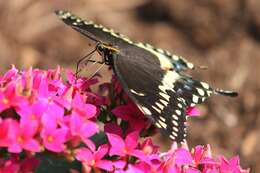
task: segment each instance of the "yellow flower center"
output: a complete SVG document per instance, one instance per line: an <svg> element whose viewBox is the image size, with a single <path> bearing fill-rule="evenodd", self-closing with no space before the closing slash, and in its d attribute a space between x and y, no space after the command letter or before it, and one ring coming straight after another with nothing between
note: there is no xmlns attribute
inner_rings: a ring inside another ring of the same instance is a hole
<svg viewBox="0 0 260 173"><path fill-rule="evenodd" d="M9 100L5 98L2 100L3 105L4 104L8 104L9 102Z"/></svg>
<svg viewBox="0 0 260 173"><path fill-rule="evenodd" d="M47 140L49 143L53 142L54 138L53 140L53 136L48 136Z"/></svg>
<svg viewBox="0 0 260 173"><path fill-rule="evenodd" d="M30 118L32 121L36 120L36 116L37 115L33 114L30 116Z"/></svg>
<svg viewBox="0 0 260 173"><path fill-rule="evenodd" d="M96 162L95 162L94 158L93 161L92 159L90 163L92 167L93 166L94 166Z"/></svg>
<svg viewBox="0 0 260 173"><path fill-rule="evenodd" d="M21 144L21 142L22 144L24 140L22 136L18 136L17 138L17 142Z"/></svg>

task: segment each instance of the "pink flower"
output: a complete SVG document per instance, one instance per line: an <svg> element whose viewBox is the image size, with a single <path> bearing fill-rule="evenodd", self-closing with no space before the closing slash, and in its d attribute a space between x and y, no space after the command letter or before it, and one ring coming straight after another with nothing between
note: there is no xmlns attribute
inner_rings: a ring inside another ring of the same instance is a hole
<svg viewBox="0 0 260 173"><path fill-rule="evenodd" d="M66 138L68 134L68 129L64 126L60 128L56 128L56 123L54 122L50 119L49 121L46 121L46 123L44 127L41 132L41 138L43 139L43 143L46 148L51 151L56 152L62 152L65 148L64 142L65 143L67 138Z"/></svg>
<svg viewBox="0 0 260 173"><path fill-rule="evenodd" d="M72 104L73 112L77 113L79 115L84 119L88 119L92 118L96 115L97 111L97 110L96 106L95 106L91 104L86 104L82 96L78 93L76 93L74 98L73 99Z"/></svg>
<svg viewBox="0 0 260 173"><path fill-rule="evenodd" d="M11 125L9 132L10 143L8 147L8 151L14 153L20 153L22 150L23 149L34 152L39 152L40 150L40 146L39 142L35 139L34 138L37 132L34 126L29 123L25 124L20 124L17 122L12 122Z"/></svg>
<svg viewBox="0 0 260 173"><path fill-rule="evenodd" d="M220 157L220 168L221 172L225 172L240 173L247 173L250 171L248 170L244 170L240 167L239 158L240 157L236 156L232 158L229 160L228 161L225 157L221 156L223 157Z"/></svg>
<svg viewBox="0 0 260 173"><path fill-rule="evenodd" d="M119 136L115 134L113 134L107 133L107 135L109 142L111 145L110 152L110 156L116 155L120 156L124 156L133 154L134 151L138 144L138 137L139 133L140 132L137 131L133 132L128 135L127 136L125 140L123 139Z"/></svg>
<svg viewBox="0 0 260 173"><path fill-rule="evenodd" d="M45 106L46 111L44 113L41 118L41 123L42 121L43 126L50 126L50 124L49 124L50 122L53 126L57 127L58 126L63 126L64 120L64 108L60 106L55 103L53 103L47 106Z"/></svg>
<svg viewBox="0 0 260 173"><path fill-rule="evenodd" d="M70 115L70 127L71 135L74 137L80 137L84 142L92 151L95 150L95 144L88 138L90 137L94 135L94 134L98 132L98 128L97 124L91 121L87 120L84 121L78 114L73 113L73 114Z"/></svg>
<svg viewBox="0 0 260 173"><path fill-rule="evenodd" d="M40 103L42 102L37 102L31 105L27 105L19 106L18 110L17 108L17 113L19 114L20 118L20 123L24 125L28 124L27 123L34 127L36 131L39 128L42 116L46 110L47 105Z"/></svg>
<svg viewBox="0 0 260 173"><path fill-rule="evenodd" d="M154 144L153 143L152 139L151 138L147 138L140 146L140 147L146 155L150 155L158 153L159 149L159 146L158 146Z"/></svg>
<svg viewBox="0 0 260 173"><path fill-rule="evenodd" d="M117 155L123 157L127 156L127 155L136 157L143 161L150 163L149 159L146 156L143 152L142 150L136 149L138 145L138 141L139 133L138 131L135 131L127 135L125 140L123 139L119 136L115 134L106 133L108 138L108 140L111 146L109 154L110 156Z"/></svg>
<svg viewBox="0 0 260 173"><path fill-rule="evenodd" d="M200 145L196 146L192 152L193 162L196 167L202 164L204 164L208 166L214 166L218 164L212 157L211 153L211 149L209 145L208 145L205 147L204 147Z"/></svg>
<svg viewBox="0 0 260 173"><path fill-rule="evenodd" d="M26 100L21 96L18 96L16 92L16 85L13 81L12 83L8 83L6 87L0 90L0 112L1 112L6 109L13 107L16 107L17 105L22 106L20 105L26 104Z"/></svg>
<svg viewBox="0 0 260 173"><path fill-rule="evenodd" d="M99 168L107 171L111 171L113 170L113 166L112 161L106 160L101 159L107 154L108 150L108 145L103 145L99 147L97 151L93 152L86 148L81 148L78 150L77 151L76 156L77 160L82 161L83 165L87 171L88 172L90 172L92 168Z"/></svg>

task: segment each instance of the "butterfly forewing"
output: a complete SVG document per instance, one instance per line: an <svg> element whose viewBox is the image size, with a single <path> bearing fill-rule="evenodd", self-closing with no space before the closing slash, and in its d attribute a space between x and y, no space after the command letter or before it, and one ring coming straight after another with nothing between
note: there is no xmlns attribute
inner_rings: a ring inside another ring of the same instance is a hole
<svg viewBox="0 0 260 173"><path fill-rule="evenodd" d="M114 46L119 46L119 47L126 44L128 45L130 43L131 45L132 41L131 40L119 33L114 32L113 30L94 23L91 21L82 20L82 19L74 15L67 11L57 10L56 13L64 22L65 23L82 34L88 37L89 37L90 34L91 36L96 38L96 39L106 43L110 44Z"/></svg>
<svg viewBox="0 0 260 173"><path fill-rule="evenodd" d="M82 20L82 19L74 15L67 11L59 10L57 10L56 13L66 24L70 26L77 31L84 35L88 37L90 36L102 41L103 42L110 44L118 48L121 48L121 51L124 52L129 53L128 48L132 46L136 46L143 49L147 50L153 53L154 55L159 56L163 59L166 59L167 63L171 64L172 65L168 68L173 68L177 71L182 71L188 69L193 69L194 65L183 58L182 57L170 54L169 52L158 48L156 48L149 44L137 43L134 42L127 37L119 33L112 30L101 25L96 24L91 21Z"/></svg>

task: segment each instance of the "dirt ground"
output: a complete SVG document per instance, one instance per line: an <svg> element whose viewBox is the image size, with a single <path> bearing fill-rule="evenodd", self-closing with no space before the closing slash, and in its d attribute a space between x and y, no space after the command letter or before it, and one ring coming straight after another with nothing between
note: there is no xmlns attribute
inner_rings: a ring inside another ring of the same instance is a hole
<svg viewBox="0 0 260 173"><path fill-rule="evenodd" d="M0 54L1 74L9 68L11 64L15 64L20 70L31 66L44 69L53 68L59 65L65 68L74 68L78 58L93 49L87 39L63 24L52 12L56 9L67 9L84 18L89 19L120 32L137 41L146 42L167 50L173 53L184 57L198 65L208 65L208 70L197 70L191 72L194 78L207 81L213 86L221 88L239 91L239 98L230 98L215 96L199 107L203 115L198 118L191 118L188 137L189 147L199 144L211 144L214 154L222 154L228 157L240 154L242 167L250 167L252 172L260 172L260 147L256 145L260 140L260 87L260 0L187 0L183 1L161 0L133 0L129 1L117 0L62 0L40 0L36 1L30 0L10 0L8 1L0 1ZM158 143L163 141L165 149L170 145L170 141L158 135L157 139ZM109 75L104 74L108 79Z"/></svg>

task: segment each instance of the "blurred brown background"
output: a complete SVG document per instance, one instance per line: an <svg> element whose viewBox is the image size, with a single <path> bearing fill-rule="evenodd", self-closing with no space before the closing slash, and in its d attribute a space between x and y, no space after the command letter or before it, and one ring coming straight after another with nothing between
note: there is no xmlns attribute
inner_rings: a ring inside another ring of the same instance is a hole
<svg viewBox="0 0 260 173"><path fill-rule="evenodd" d="M199 144L211 144L214 154L222 154L228 157L238 154L241 156L241 164L245 167L250 167L253 173L260 171L260 156L259 138L260 126L260 104L259 100L260 92L260 0L187 0L183 1L163 0L133 0L129 1L117 0L63 0L10 0L8 1L0 1L0 54L1 74L9 68L11 64L15 64L18 68L23 69L32 66L44 69L53 68L59 65L65 68L75 68L75 64L78 58L94 48L88 45L89 41L84 37L64 25L52 12L56 9L65 9L69 10L85 19L89 19L127 35L134 40L150 43L157 47L166 49L175 54L183 56L198 65L207 65L209 70L198 70L191 72L195 78L204 80L216 87L235 90L240 93L239 97L234 99L217 96L211 98L204 104L200 106L203 116L190 120L188 140L190 147ZM165 148L169 146L170 141L161 137L157 137L158 141L167 141Z"/></svg>

